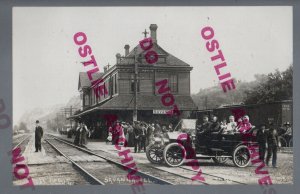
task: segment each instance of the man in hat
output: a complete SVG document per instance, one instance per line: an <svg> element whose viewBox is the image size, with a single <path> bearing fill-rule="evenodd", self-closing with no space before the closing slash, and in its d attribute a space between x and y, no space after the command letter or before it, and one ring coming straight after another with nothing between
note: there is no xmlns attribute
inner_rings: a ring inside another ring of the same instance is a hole
<svg viewBox="0 0 300 194"><path fill-rule="evenodd" d="M140 141L139 139L140 143L140 147L141 151L143 149L145 153L146 151L146 141L147 129L147 125L145 123L141 123L140 128Z"/></svg>
<svg viewBox="0 0 300 194"><path fill-rule="evenodd" d="M36 123L35 134L35 150L36 148L35 152L41 151L41 139L43 136L43 130L41 126L40 127L39 122L37 119Z"/></svg>
<svg viewBox="0 0 300 194"><path fill-rule="evenodd" d="M209 133L214 132L219 132L220 130L220 122L219 124L217 116L213 116L212 119L211 124L209 129L210 129Z"/></svg>
<svg viewBox="0 0 300 194"><path fill-rule="evenodd" d="M273 168L277 168L277 156L278 142L279 144L278 137L278 133L276 129L275 128L274 124L271 121L269 124L269 130L267 136L268 151L266 161L267 166L269 166L269 161L272 155L272 164Z"/></svg>
<svg viewBox="0 0 300 194"><path fill-rule="evenodd" d="M266 149L267 138L266 125L262 124L258 130L256 135L256 139L258 143L259 147L259 159L264 162Z"/></svg>
<svg viewBox="0 0 300 194"><path fill-rule="evenodd" d="M292 130L290 122L285 122L284 125L285 130L284 128L284 134L288 135L292 135Z"/></svg>
<svg viewBox="0 0 300 194"><path fill-rule="evenodd" d="M203 121L202 125L197 126L196 131L196 146L197 146L201 143L198 142L204 142L205 147L206 146L209 146L210 142L210 138L211 128L212 123L208 121L210 120L209 119L207 115L204 115L203 117ZM197 149L199 148L195 148Z"/></svg>
<svg viewBox="0 0 300 194"><path fill-rule="evenodd" d="M210 133L209 132L212 124L213 123L209 122L208 116L206 115L205 115L203 117L203 124L197 127L196 132L197 135L204 134Z"/></svg>
<svg viewBox="0 0 300 194"><path fill-rule="evenodd" d="M134 152L137 153L135 152L140 152L140 151L141 147L140 149L141 144L140 142L141 128L140 123L138 121L134 121L133 126L134 142Z"/></svg>

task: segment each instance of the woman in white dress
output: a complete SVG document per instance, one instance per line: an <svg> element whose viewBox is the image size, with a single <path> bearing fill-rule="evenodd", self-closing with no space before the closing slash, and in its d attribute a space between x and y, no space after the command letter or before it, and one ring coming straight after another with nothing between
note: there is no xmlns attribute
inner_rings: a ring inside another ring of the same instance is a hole
<svg viewBox="0 0 300 194"><path fill-rule="evenodd" d="M232 116L229 116L229 122L223 132L227 134L232 134L236 131L237 123L233 120L235 119L234 116L230 115Z"/></svg>

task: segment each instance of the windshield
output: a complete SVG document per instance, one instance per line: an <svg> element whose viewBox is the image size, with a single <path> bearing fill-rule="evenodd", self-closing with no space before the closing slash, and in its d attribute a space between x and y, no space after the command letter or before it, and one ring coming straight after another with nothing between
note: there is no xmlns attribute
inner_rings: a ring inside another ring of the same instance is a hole
<svg viewBox="0 0 300 194"><path fill-rule="evenodd" d="M193 134L195 133L196 125L196 121L198 120L194 119L183 119L176 125L178 126L176 126L174 131L185 133Z"/></svg>

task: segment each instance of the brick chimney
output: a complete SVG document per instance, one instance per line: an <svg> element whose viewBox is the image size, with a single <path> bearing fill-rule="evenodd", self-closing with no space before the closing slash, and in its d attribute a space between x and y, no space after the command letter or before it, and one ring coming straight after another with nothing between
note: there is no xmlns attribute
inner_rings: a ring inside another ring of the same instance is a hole
<svg viewBox="0 0 300 194"><path fill-rule="evenodd" d="M157 36L156 31L158 27L156 24L151 24L150 27L150 31L151 33L150 34L153 42L157 43Z"/></svg>
<svg viewBox="0 0 300 194"><path fill-rule="evenodd" d="M126 57L129 53L129 49L130 47L127 43L124 47L125 51L125 55Z"/></svg>
<svg viewBox="0 0 300 194"><path fill-rule="evenodd" d="M117 64L119 64L121 60L121 55L122 54L118 53L116 55L116 60Z"/></svg>

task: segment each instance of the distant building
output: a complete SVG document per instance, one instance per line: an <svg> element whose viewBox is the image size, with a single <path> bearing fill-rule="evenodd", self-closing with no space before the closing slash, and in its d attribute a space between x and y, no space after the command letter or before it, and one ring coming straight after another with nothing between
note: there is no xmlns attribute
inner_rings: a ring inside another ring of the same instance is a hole
<svg viewBox="0 0 300 194"><path fill-rule="evenodd" d="M179 118L171 118L166 115L167 109L161 102L161 97L157 92L155 86L155 82L163 79L167 79L172 93L174 95L176 104L182 113L180 117L188 117L191 111L198 110L190 95L190 72L192 68L190 65L177 58L163 49L158 45L156 32L157 28L157 24L151 24L150 29L153 42L153 49L157 52L159 57L157 62L153 64L147 64L144 56L145 52L138 45L131 50L129 45L125 45L125 53L122 57L120 53L116 54L116 63L112 67L106 66L103 73L98 73L95 77L103 79L109 94L97 98L86 73L82 72L79 75L78 89L81 95L82 105L82 109L73 116L76 117L81 117L91 126L97 128L103 125L103 115L108 114L113 114L117 115L119 120L126 121L132 121L133 116L135 92L135 81L134 77L135 69L135 62L138 66L137 91L137 100L138 120L142 120L147 122L158 120L165 123L178 121Z"/></svg>

